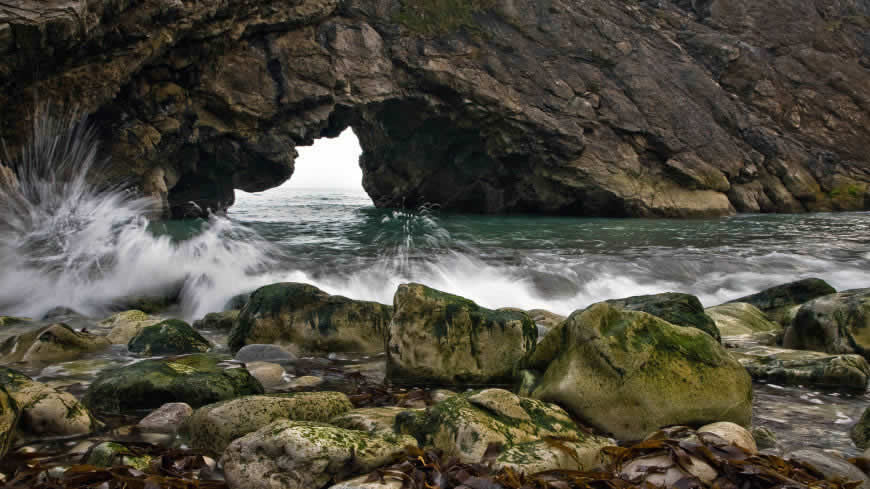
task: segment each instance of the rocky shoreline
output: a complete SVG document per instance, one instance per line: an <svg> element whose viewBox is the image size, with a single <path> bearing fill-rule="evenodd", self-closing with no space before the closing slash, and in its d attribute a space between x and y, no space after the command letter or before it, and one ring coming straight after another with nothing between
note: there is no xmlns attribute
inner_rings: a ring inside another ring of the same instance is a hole
<svg viewBox="0 0 870 489"><path fill-rule="evenodd" d="M754 477L751 487L773 487L786 481L794 487L870 487L867 458L813 448L783 450L772 431L753 424L753 381L846 393L865 393L870 372L866 357L870 351L870 288L838 292L819 279L805 279L704 310L695 296L671 293L604 301L564 317L542 311L488 310L464 298L416 284L401 285L391 306L333 296L306 284L282 283L261 288L190 325L163 311L126 310L98 322L61 310L64 321L0 317L0 327L7 337L0 345L1 473L10 487L104 487L153 477L170 487L396 489L426 482L444 488L598 487L608 481L611 486L733 487ZM124 362L90 370L77 383L48 374L54 367L122 353ZM851 429L856 451L870 447L870 413Z"/></svg>

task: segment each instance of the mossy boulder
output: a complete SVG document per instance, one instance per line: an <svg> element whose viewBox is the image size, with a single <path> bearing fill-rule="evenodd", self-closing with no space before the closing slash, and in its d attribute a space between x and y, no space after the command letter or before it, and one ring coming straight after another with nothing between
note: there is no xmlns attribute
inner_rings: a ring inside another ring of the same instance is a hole
<svg viewBox="0 0 870 489"><path fill-rule="evenodd" d="M748 303L754 306L766 314L770 320L788 327L790 319L790 310L813 299L823 296L836 293L835 289L823 280L816 278L809 278L769 288L755 294L736 299L730 302Z"/></svg>
<svg viewBox="0 0 870 489"><path fill-rule="evenodd" d="M343 429L331 425L313 422L278 420L240 438L231 443L221 459L227 483L231 487L250 489L311 489L324 487L332 480L342 480L366 473L395 461L404 454L407 446L416 446L413 437Z"/></svg>
<svg viewBox="0 0 870 489"><path fill-rule="evenodd" d="M752 346L736 349L732 353L747 370L754 380L786 385L810 385L863 392L867 387L870 376L870 365L864 357L852 354L838 355L802 350L792 350L762 346Z"/></svg>
<svg viewBox="0 0 870 489"><path fill-rule="evenodd" d="M197 329L201 329L223 331L229 331L233 328L240 314L240 310L231 310L229 311L206 314L202 319L194 322L193 327Z"/></svg>
<svg viewBox="0 0 870 489"><path fill-rule="evenodd" d="M109 340L104 337L81 331L76 331L67 325L61 323L57 323L37 329L33 331L10 337L0 344L0 364L9 364L18 362L39 363L50 363L76 359L90 353L106 349L110 344Z"/></svg>
<svg viewBox="0 0 870 489"><path fill-rule="evenodd" d="M11 444L18 421L19 417L19 409L13 397L9 394L4 386L0 385L0 460L4 457Z"/></svg>
<svg viewBox="0 0 870 489"><path fill-rule="evenodd" d="M152 317L140 310L129 310L117 313L102 321L100 324L105 327L110 327L111 329L107 336L108 340L113 344L127 344L144 328L159 323L160 320Z"/></svg>
<svg viewBox="0 0 870 489"><path fill-rule="evenodd" d="M870 407L863 412L863 413L859 421L850 429L850 435L856 446L863 450L870 449Z"/></svg>
<svg viewBox="0 0 870 489"><path fill-rule="evenodd" d="M836 354L859 354L870 359L870 289L856 289L821 297L803 304L786 330L782 345L788 348L818 351Z"/></svg>
<svg viewBox="0 0 870 489"><path fill-rule="evenodd" d="M770 321L764 313L753 305L747 303L733 302L705 309L706 314L714 320L718 329L723 337L729 337L747 335L754 335L760 333L775 333L783 330L780 324Z"/></svg>
<svg viewBox="0 0 870 489"><path fill-rule="evenodd" d="M111 467L121 465L129 466L139 470L145 470L150 466L152 459L151 455L143 454L138 454L129 448L120 443L107 441L98 444L92 447L84 459L86 464L98 467Z"/></svg>
<svg viewBox="0 0 870 489"><path fill-rule="evenodd" d="M144 360L121 368L110 368L100 373L88 388L84 401L92 410L102 413L118 413L154 409L171 402L184 402L196 408L208 404L247 395L263 394L263 386L244 368L223 368L218 357L203 353L180 357Z"/></svg>
<svg viewBox="0 0 870 489"><path fill-rule="evenodd" d="M467 299L435 290L419 284L404 284L399 287L394 298L395 313L390 326L387 360L387 377L392 383L408 385L433 384L449 385L511 383L516 366L534 349L537 342L537 326L525 313L507 310L495 311L484 308Z"/></svg>
<svg viewBox="0 0 870 489"><path fill-rule="evenodd" d="M254 292L241 312L229 335L229 346L234 353L247 344L280 344L295 352L353 352L368 353L383 352L385 345L387 330L392 314L392 307L378 303L352 300L341 296L332 296L311 285L296 283L279 283L263 287Z"/></svg>
<svg viewBox="0 0 870 489"><path fill-rule="evenodd" d="M717 340L721 341L720 333L713 319L706 314L700 301L696 296L688 294L671 292L651 295L645 295L605 301L613 306L629 310L649 313L677 326L693 327L705 332Z"/></svg>
<svg viewBox="0 0 870 489"><path fill-rule="evenodd" d="M421 412L417 410L399 407L391 406L389 407L378 407L354 409L339 415L329 420L329 424L347 429L371 432L387 432L391 433L395 432L396 424L396 418L402 413L409 412Z"/></svg>
<svg viewBox="0 0 870 489"><path fill-rule="evenodd" d="M90 433L98 427L98 423L87 408L70 393L58 391L50 386L33 380L20 372L0 366L0 384L15 401L20 413L19 430L25 435L30 437L53 436L70 436Z"/></svg>
<svg viewBox="0 0 870 489"><path fill-rule="evenodd" d="M336 392L307 392L305 393L249 396L204 406L196 410L186 423L183 430L186 434L192 447L214 454L220 454L234 440L259 429L277 419L287 419L299 421L316 421L325 422L354 408L345 394Z"/></svg>
<svg viewBox="0 0 870 489"><path fill-rule="evenodd" d="M211 344L200 334L184 321L170 319L151 326L144 327L128 344L128 349L132 352L139 353L146 356L197 353L203 353L210 350Z"/></svg>
<svg viewBox="0 0 870 489"><path fill-rule="evenodd" d="M507 448L538 441L546 437L554 437L562 440L582 443L591 451L597 453L602 445L609 444L608 440L583 433L561 407L533 399L520 397L508 391L500 389L486 389L448 398L422 412L408 411L399 415L396 421L396 430L416 437L421 446L430 446L443 451L446 455L459 457L463 462L479 462L490 444L499 443Z"/></svg>
<svg viewBox="0 0 870 489"><path fill-rule="evenodd" d="M568 320L546 337L530 360L530 367L545 370L531 396L544 400L559 403L583 421L620 439L640 439L661 427L671 425L697 426L718 421L730 421L744 426L750 423L752 393L750 377L744 368L711 336L697 329L677 326L644 312L630 311L601 303L571 315Z"/></svg>

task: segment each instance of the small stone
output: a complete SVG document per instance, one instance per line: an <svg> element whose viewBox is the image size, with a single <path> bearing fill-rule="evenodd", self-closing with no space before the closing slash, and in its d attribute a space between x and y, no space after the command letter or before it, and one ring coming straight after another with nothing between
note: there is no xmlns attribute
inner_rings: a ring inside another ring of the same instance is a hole
<svg viewBox="0 0 870 489"><path fill-rule="evenodd" d="M275 363L257 361L248 363L246 365L247 370L266 388L274 387L285 383L284 377L286 372L282 366Z"/></svg>
<svg viewBox="0 0 870 489"><path fill-rule="evenodd" d="M238 310L232 310L223 312L206 314L201 320L193 322L193 327L197 329L201 329L223 331L230 331L238 318L240 311Z"/></svg>
<svg viewBox="0 0 870 489"><path fill-rule="evenodd" d="M399 414L409 410L408 408L400 407L376 407L374 408L368 408L354 409L329 420L329 424L347 429L371 432L386 432L393 433L395 430L396 419Z"/></svg>
<svg viewBox="0 0 870 489"><path fill-rule="evenodd" d="M163 433L173 433L177 432L179 428L193 413L193 408L189 405L185 403L168 403L153 411L139 422L137 426L141 430L146 432Z"/></svg>
<svg viewBox="0 0 870 489"><path fill-rule="evenodd" d="M736 446L746 451L751 454L757 454L758 448L752 434L746 429L734 423L728 422L718 422L703 426L696 431L699 433L711 433Z"/></svg>
<svg viewBox="0 0 870 489"><path fill-rule="evenodd" d="M619 472L620 478L633 481L642 480L653 486L666 487L672 487L680 480L690 476L696 477L707 486L714 481L718 475L715 469L701 459L690 455L690 464L682 465L678 464L671 455L662 453L641 457L633 460L626 464Z"/></svg>
<svg viewBox="0 0 870 489"><path fill-rule="evenodd" d="M870 480L860 469L843 458L829 453L820 449L812 448L807 449L803 449L792 452L783 458L808 465L818 471L825 477L830 479L839 478L849 481L856 481L861 483L857 488L864 489L870 489Z"/></svg>
<svg viewBox="0 0 870 489"><path fill-rule="evenodd" d="M211 344L188 324L181 320L169 319L154 325L143 327L128 344L128 350L147 356L198 353L203 353L211 350Z"/></svg>
<svg viewBox="0 0 870 489"><path fill-rule="evenodd" d="M86 460L86 464L101 467L112 467L118 465L128 465L139 470L144 470L148 468L152 458L147 455L135 456L131 450L119 443L113 442L103 442L93 447Z"/></svg>
<svg viewBox="0 0 870 489"><path fill-rule="evenodd" d="M767 428L763 427L752 427L751 432L759 450L768 450L777 448L777 438L774 432Z"/></svg>
<svg viewBox="0 0 870 489"><path fill-rule="evenodd" d="M297 390L308 389L316 387L322 384L325 380L320 377L314 376L304 376L293 380L288 384L288 387L293 390Z"/></svg>

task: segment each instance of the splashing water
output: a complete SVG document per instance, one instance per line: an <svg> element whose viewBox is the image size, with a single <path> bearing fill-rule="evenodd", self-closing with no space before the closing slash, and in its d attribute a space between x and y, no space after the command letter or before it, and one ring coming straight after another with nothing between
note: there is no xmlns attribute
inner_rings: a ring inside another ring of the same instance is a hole
<svg viewBox="0 0 870 489"><path fill-rule="evenodd" d="M55 118L46 112L35 118L30 142L18 156L5 158L17 175L17 184L0 185L0 313L39 318L55 307L69 308L86 315L97 316L135 297L182 295L184 316L199 315L198 307L213 307L201 302L193 291L219 291L235 278L243 285L248 272L267 265L270 246L251 233L225 219L211 218L196 237L179 243L166 236L157 236L149 230L149 222L144 216L150 209L151 201L134 196L120 187L101 186L89 180L107 167L98 158L98 143L95 132L82 120L69 116ZM211 273L221 269L222 281L216 281Z"/></svg>

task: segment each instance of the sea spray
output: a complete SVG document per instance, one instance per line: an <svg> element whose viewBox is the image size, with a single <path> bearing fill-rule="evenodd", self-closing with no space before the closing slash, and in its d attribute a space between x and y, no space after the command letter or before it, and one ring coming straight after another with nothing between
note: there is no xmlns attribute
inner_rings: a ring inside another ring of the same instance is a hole
<svg viewBox="0 0 870 489"><path fill-rule="evenodd" d="M217 217L202 222L201 231L189 239L178 241L167 235L154 235L146 218L151 202L119 187L95 183L108 163L99 159L99 146L95 131L83 120L72 116L55 117L43 110L34 120L30 141L18 154L5 156L6 164L17 173L17 185L0 185L0 313L39 318L55 307L68 308L88 316L99 316L120 307L134 298L181 294L182 314L189 318L223 308L219 301L246 286L249 277L268 265L270 245L243 227ZM231 283L233 290L222 293Z"/></svg>

